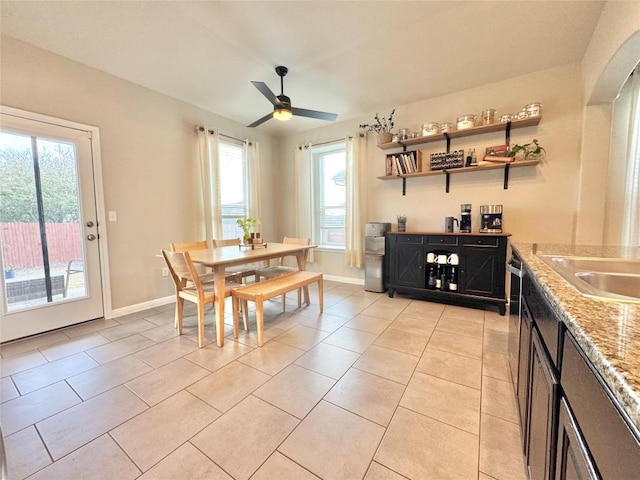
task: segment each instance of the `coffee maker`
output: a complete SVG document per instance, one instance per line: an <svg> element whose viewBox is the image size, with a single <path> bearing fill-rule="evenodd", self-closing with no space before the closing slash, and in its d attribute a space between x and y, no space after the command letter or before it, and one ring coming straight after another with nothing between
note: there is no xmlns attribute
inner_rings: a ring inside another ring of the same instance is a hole
<svg viewBox="0 0 640 480"><path fill-rule="evenodd" d="M466 233L470 233L472 231L471 220L471 214L472 204L461 204L460 232Z"/></svg>
<svg viewBox="0 0 640 480"><path fill-rule="evenodd" d="M480 233L502 233L502 223L503 205L480 205L481 223Z"/></svg>

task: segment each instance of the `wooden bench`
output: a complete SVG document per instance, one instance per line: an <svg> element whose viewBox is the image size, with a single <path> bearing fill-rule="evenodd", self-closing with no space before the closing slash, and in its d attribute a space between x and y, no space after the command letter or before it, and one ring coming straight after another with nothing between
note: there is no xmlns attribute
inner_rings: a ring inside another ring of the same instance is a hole
<svg viewBox="0 0 640 480"><path fill-rule="evenodd" d="M248 301L254 301L256 305L256 320L259 346L263 345L264 312L263 307L264 301L301 288L306 287L314 283L318 283L319 304L320 312L323 312L323 277L322 273L303 271L296 271L282 276L236 288L232 292L233 317L234 327L234 337L238 339L238 321L240 302L243 301L243 307L246 311ZM304 301L307 305L311 304L307 296Z"/></svg>

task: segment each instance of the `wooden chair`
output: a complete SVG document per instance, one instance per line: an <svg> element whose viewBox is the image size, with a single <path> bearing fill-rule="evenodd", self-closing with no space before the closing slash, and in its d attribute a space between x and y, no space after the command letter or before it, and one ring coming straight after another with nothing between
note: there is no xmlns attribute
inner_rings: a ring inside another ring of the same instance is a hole
<svg viewBox="0 0 640 480"><path fill-rule="evenodd" d="M239 277L241 283L245 283L243 279L256 275L256 270L255 266L236 266L234 267L229 267L226 271L227 276ZM212 243L214 248L229 246L240 246L240 238L235 238L233 239L221 239L219 240L213 239Z"/></svg>
<svg viewBox="0 0 640 480"><path fill-rule="evenodd" d="M186 252L192 250L198 250L210 248L206 240L205 241L187 242L171 242L171 251L176 252ZM214 278L214 273L205 273L199 266L195 269L198 270L200 274L200 282L206 283L213 282Z"/></svg>
<svg viewBox="0 0 640 480"><path fill-rule="evenodd" d="M267 279L276 278L283 275L297 271L298 271L298 267L289 267L283 265L283 258L279 258L277 266L269 266L257 269L255 274L256 278L256 282L259 282L263 277ZM303 238L287 237L285 236L283 240L284 244L310 245L311 238ZM282 296L282 311L285 312L286 306L286 292ZM301 289L297 288L298 302L298 307L301 307ZM304 286L305 300L308 304L309 298L308 287Z"/></svg>
<svg viewBox="0 0 640 480"><path fill-rule="evenodd" d="M204 328L205 304L215 302L215 290L214 283L201 283L201 278L192 262L188 251L182 252L172 252L162 249L162 253L175 285L176 299L175 324L179 334L182 335L182 323L184 299L197 304L198 326L198 344L200 348L204 347ZM233 289L239 287L240 283L226 283L225 297L231 296ZM236 315L234 322L234 336L238 336L238 322ZM244 315L245 329L247 327L246 309Z"/></svg>

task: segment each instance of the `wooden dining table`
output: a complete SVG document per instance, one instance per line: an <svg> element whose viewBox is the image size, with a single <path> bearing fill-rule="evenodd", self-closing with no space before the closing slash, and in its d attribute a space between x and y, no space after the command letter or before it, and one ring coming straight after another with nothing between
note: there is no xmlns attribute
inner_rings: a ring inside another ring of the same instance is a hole
<svg viewBox="0 0 640 480"><path fill-rule="evenodd" d="M207 249L193 250L189 251L192 262L211 268L214 274L215 288L215 298L214 303L215 309L217 345L221 348L224 344L224 315L225 293L225 270L230 267L266 261L287 256L295 256L299 270L306 270L307 251L317 245L307 245L276 243L267 243L266 246L257 245L253 248L242 246L229 246Z"/></svg>

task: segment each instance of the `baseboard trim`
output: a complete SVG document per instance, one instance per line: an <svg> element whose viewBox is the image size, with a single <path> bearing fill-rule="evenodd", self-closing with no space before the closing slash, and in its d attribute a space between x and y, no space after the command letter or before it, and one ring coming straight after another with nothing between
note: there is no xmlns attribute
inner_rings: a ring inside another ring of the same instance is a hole
<svg viewBox="0 0 640 480"><path fill-rule="evenodd" d="M115 309L112 309L110 318L115 318L129 314L169 304L175 301L175 295L171 295L166 297L161 298L141 303ZM323 275L323 280L359 285L364 285L364 280L358 278L329 275Z"/></svg>
<svg viewBox="0 0 640 480"><path fill-rule="evenodd" d="M172 295L165 297L141 303L115 309L111 311L111 318L116 318L118 317L152 308L166 305L175 301L175 295Z"/></svg>
<svg viewBox="0 0 640 480"><path fill-rule="evenodd" d="M324 274L323 277L324 280L333 281L344 283L360 285L364 285L364 279L362 279L351 277L344 277L340 276L328 275Z"/></svg>

